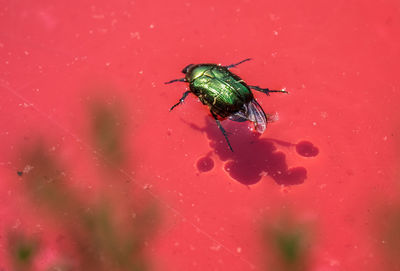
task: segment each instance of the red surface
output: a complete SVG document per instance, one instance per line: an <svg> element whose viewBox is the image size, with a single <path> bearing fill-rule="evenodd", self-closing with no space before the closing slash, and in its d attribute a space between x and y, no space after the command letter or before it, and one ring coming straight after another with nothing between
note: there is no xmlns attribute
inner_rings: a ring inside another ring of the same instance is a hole
<svg viewBox="0 0 400 271"><path fill-rule="evenodd" d="M17 165L14 161L19 142L43 134L72 171L70 183L84 194L89 191L92 170L83 161L84 156L96 161L86 135L86 101L98 96L99 88L109 90L107 97L123 98L128 110L126 126L135 172L128 172L133 189L146 186L145 195L156 200L162 208L162 223L153 242L149 244L149 255L157 270L263 270L268 251L263 248L260 235L262 222L272 223L288 212L300 223L310 224L313 232L309 270L379 270L389 259L383 254L385 243L371 227L382 222L377 219L380 208L396 208L398 194L400 76L400 5L398 1L368 1L345 1L112 1L20 1L3 2L0 9L0 88L1 94L0 155L0 231L15 227L31 232L38 229L35 210L26 213L21 204L25 199L18 189ZM206 62L230 64L248 57L255 59L233 70L250 84L277 89L285 87L290 95L254 93L267 113L278 114L278 120L270 124L264 134L258 137L247 130L247 123L223 122L236 153L231 153L204 106L191 96L170 114L169 109L181 96L186 86L182 84L164 85L165 81L181 77L180 70L188 64ZM1 233L0 268L8 270L4 259L6 254L5 235Z"/></svg>

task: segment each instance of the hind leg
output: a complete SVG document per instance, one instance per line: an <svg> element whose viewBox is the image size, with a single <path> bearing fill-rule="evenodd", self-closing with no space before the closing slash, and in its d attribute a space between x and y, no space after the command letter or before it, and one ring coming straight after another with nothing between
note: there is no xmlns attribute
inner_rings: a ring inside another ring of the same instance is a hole
<svg viewBox="0 0 400 271"><path fill-rule="evenodd" d="M258 86L251 86L249 85L248 87L255 90L263 93L269 96L269 93L272 92L289 93L283 89L281 90L270 90L267 88L262 88Z"/></svg>
<svg viewBox="0 0 400 271"><path fill-rule="evenodd" d="M228 69L229 69L241 64L247 61L251 60L251 58L247 58L247 59L241 61L237 63L226 66L224 67Z"/></svg>
<svg viewBox="0 0 400 271"><path fill-rule="evenodd" d="M210 111L217 124L218 127L221 131L224 136L231 151L233 152L233 150L229 141L227 133L223 127L222 126L220 122L217 117L217 116L214 112Z"/></svg>

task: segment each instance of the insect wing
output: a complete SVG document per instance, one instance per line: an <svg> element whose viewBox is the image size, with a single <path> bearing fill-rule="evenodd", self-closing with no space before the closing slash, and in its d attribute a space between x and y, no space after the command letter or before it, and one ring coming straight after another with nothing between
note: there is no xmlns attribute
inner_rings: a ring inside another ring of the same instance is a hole
<svg viewBox="0 0 400 271"><path fill-rule="evenodd" d="M255 129L256 127L257 132L262 133L265 131L267 123L267 118L262 108L259 104L254 98L253 100L249 102L246 106L246 112L248 120L249 120L254 123Z"/></svg>
<svg viewBox="0 0 400 271"><path fill-rule="evenodd" d="M241 111L238 112L230 116L229 117L230 120L238 122L244 122L248 120L247 116Z"/></svg>

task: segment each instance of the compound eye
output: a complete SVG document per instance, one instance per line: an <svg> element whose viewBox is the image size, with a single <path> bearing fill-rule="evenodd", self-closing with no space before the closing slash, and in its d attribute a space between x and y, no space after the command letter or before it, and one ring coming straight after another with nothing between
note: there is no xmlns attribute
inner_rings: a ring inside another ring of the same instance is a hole
<svg viewBox="0 0 400 271"><path fill-rule="evenodd" d="M186 66L182 71L182 73L186 74L188 71L194 64L190 64Z"/></svg>

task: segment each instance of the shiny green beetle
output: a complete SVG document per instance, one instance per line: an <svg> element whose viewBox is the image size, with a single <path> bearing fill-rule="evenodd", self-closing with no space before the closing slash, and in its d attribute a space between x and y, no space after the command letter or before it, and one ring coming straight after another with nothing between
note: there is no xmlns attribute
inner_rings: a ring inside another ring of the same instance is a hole
<svg viewBox="0 0 400 271"><path fill-rule="evenodd" d="M171 107L170 111L183 102L187 95L191 92L198 97L201 102L209 107L211 114L215 120L219 128L222 132L228 144L229 148L233 151L226 132L219 121L218 116L223 119L228 118L232 120L241 122L248 120L254 123L256 130L262 134L266 128L267 120L266 115L261 107L254 97L250 89L262 92L268 95L272 92L288 93L284 90L271 90L254 86L247 85L240 77L232 73L229 69L252 59L248 58L237 63L226 66L214 64L191 64L185 67L181 72L185 74L185 78L175 79L165 83L168 84L175 82L188 82L190 90L183 93L181 98L176 104Z"/></svg>

